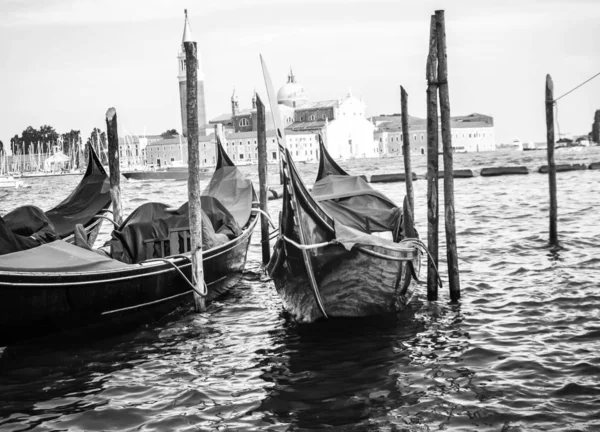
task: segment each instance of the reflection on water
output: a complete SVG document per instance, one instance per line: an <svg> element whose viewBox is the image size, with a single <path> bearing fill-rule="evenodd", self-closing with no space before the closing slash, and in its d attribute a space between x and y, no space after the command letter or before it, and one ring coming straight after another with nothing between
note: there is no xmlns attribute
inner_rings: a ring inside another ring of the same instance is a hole
<svg viewBox="0 0 600 432"><path fill-rule="evenodd" d="M299 327L287 317L270 281L261 273L259 235L255 233L243 282L200 315L183 308L160 322L110 338L40 343L25 347L9 347L0 352L0 430L128 430L145 431L282 430L397 431L455 430L474 431L600 430L600 291L600 228L597 217L599 171L558 173L559 248L548 247L548 177L534 173L521 177L457 179L455 183L457 230L463 299L459 304L448 304L445 289L440 290L441 300L435 304L426 303L424 288L408 310L392 320L348 320ZM18 205L31 202L47 209L66 196L79 179L59 177L34 183L30 189L6 193L0 201L0 214ZM151 199L178 205L186 201L186 182L124 182L125 213ZM524 164L532 167L543 165L544 152L456 155L457 168ZM343 165L353 172L389 172L401 170L402 159L379 161L352 161ZM600 160L600 148L557 153L557 163L592 162ZM425 235L425 181L415 181L416 221ZM402 201L404 183L376 185L398 203ZM309 185L316 174L316 165L299 166ZM413 164L417 173L425 172L423 160L417 158ZM281 203L270 202L270 212L275 216ZM440 250L442 274L445 270L445 249Z"/></svg>

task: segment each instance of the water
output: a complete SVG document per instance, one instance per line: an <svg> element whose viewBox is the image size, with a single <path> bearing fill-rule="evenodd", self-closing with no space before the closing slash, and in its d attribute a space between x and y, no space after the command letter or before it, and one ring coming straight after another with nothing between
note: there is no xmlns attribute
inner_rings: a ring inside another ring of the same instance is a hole
<svg viewBox="0 0 600 432"><path fill-rule="evenodd" d="M455 179L456 214L462 293L461 304L449 304L445 288L435 305L424 300L424 288L409 309L392 321L354 320L299 327L288 319L270 281L261 273L258 229L253 237L244 282L199 315L182 309L166 319L131 332L100 340L69 341L5 350L0 361L0 430L53 431L57 430L198 431L235 430L302 431L323 429L343 431L540 431L545 430L600 431L600 228L598 213L600 170L558 173L559 233L562 249L547 248L548 214L547 176L532 172L529 176ZM61 199L79 180L73 177L27 180L32 188L14 192L0 191L0 214L23 203L34 203L46 209ZM124 182L125 213L151 198L178 206L186 200L186 182ZM455 156L455 168L478 168L497 165L526 165L533 168L544 164L545 152L509 152ZM341 164L353 172L400 172L401 158L378 161L355 161ZM557 150L556 163L600 162L600 148ZM426 233L425 180L416 181L416 220L423 237ZM404 195L404 183L376 185L398 203ZM317 165L299 165L304 177L312 183ZM413 159L416 173L425 173L425 158ZM281 203L270 202L271 214L276 214Z"/></svg>

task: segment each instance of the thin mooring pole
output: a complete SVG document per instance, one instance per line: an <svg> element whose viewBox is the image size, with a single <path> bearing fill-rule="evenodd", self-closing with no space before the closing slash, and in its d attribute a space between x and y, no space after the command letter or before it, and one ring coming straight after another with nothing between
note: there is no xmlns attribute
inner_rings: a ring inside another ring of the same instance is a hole
<svg viewBox="0 0 600 432"><path fill-rule="evenodd" d="M460 300L460 286L456 236L454 197L453 174L453 164L450 104L448 81L447 55L444 10L435 11L436 19L436 29L438 45L438 74L441 120L441 128L443 145L445 222L448 270L450 297L452 301Z"/></svg>
<svg viewBox="0 0 600 432"><path fill-rule="evenodd" d="M409 135L408 102L408 96L404 88L400 85L401 95L401 115L403 139L403 151L406 185L406 192L412 213L414 214L414 192L412 180L412 172Z"/></svg>
<svg viewBox="0 0 600 432"><path fill-rule="evenodd" d="M191 244L192 270L195 280L194 298L196 311L200 312L206 310L205 297L198 294L198 292L204 292L203 256L202 249L202 222L200 170L199 125L198 121L197 80L197 46L196 42L185 41L184 44L186 59L187 103L188 149L188 194Z"/></svg>
<svg viewBox="0 0 600 432"><path fill-rule="evenodd" d="M257 123L258 166L259 174L259 187L260 185L259 195L260 207L263 212L268 213L267 203L268 201L268 171L267 150L266 127L266 118L265 107L258 95L256 95ZM269 262L270 258L269 226L267 217L261 213L261 232L262 260L265 265Z"/></svg>
<svg viewBox="0 0 600 432"><path fill-rule="evenodd" d="M554 157L554 149L555 141L553 108L554 104L553 89L553 82L549 73L546 77L545 94L547 141L547 155L550 196L550 221L549 226L550 234L549 238L550 244L554 246L558 244L557 223L557 196L556 167Z"/></svg>
<svg viewBox="0 0 600 432"><path fill-rule="evenodd" d="M116 109L113 106L106 111L107 138L108 142L108 158L110 177L110 188L113 211L113 221L120 226L122 222L122 209L120 183L120 173L119 150L118 138L117 117Z"/></svg>
<svg viewBox="0 0 600 432"><path fill-rule="evenodd" d="M428 260L427 283L427 296L429 301L436 301L438 297L437 273L439 242L439 216L438 181L439 159L438 153L439 149L438 138L438 108L437 85L437 49L436 26L436 18L432 14L430 26L429 54L427 60L426 71L427 85L427 199L428 229L428 249L430 253ZM410 137L407 131L403 138L405 146Z"/></svg>

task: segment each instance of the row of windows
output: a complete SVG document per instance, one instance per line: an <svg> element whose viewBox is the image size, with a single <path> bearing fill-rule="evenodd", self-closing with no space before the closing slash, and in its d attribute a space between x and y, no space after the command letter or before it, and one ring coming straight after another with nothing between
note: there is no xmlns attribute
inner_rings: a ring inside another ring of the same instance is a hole
<svg viewBox="0 0 600 432"><path fill-rule="evenodd" d="M486 137L485 133L476 132L474 133L469 133L467 138L471 138ZM395 136L391 136L389 139L390 142L394 142L394 137L396 142L401 141L399 142L403 142L403 135L397 135ZM465 133L459 134L461 133L455 133L457 134L452 134L452 137L457 139L460 138L466 138ZM420 140L424 142L424 134L420 134ZM417 134L413 134L413 140L416 141L417 139ZM379 141L383 143L383 139L381 136L379 140Z"/></svg>

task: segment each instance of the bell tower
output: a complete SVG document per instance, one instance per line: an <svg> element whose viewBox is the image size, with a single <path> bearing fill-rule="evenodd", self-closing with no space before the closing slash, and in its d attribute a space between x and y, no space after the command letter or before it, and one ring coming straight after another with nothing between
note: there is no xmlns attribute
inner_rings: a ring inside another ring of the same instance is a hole
<svg viewBox="0 0 600 432"><path fill-rule="evenodd" d="M178 76L180 96L181 120L183 137L187 137L187 87L186 68L184 42L194 41L192 35L187 13L187 9L185 9L185 19L181 50L178 56ZM206 118L205 93L204 88L204 75L202 71L200 52L198 50L198 71L197 75L198 79L198 112L199 134L205 136L207 123Z"/></svg>

